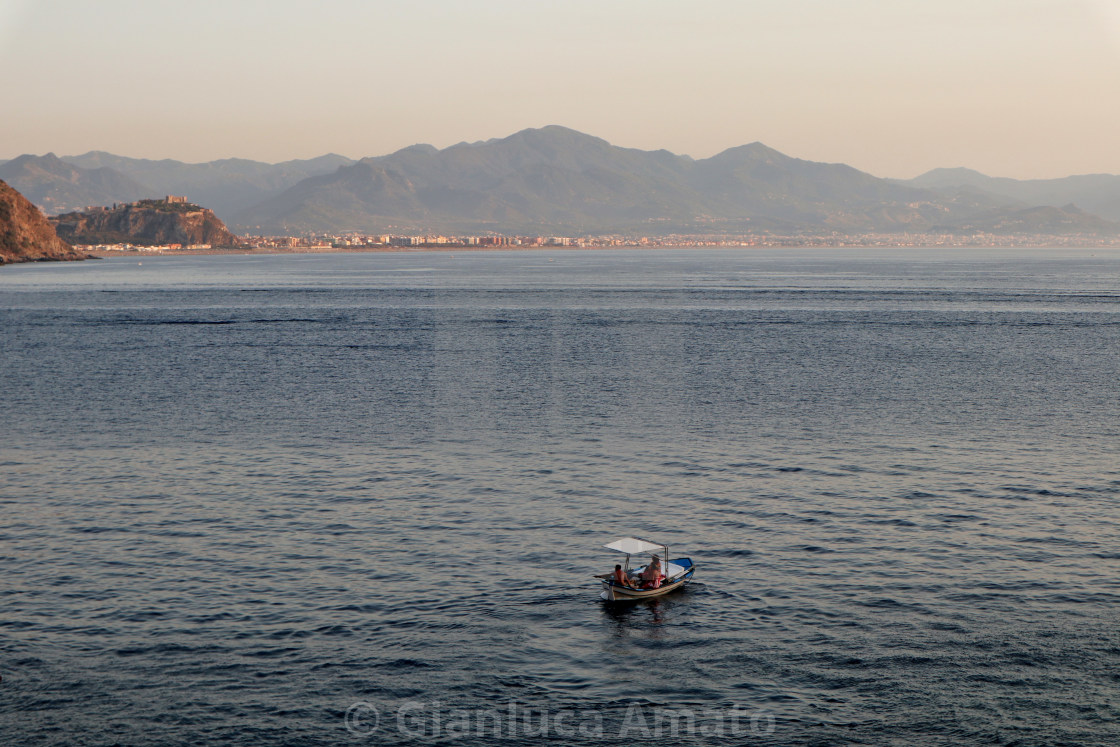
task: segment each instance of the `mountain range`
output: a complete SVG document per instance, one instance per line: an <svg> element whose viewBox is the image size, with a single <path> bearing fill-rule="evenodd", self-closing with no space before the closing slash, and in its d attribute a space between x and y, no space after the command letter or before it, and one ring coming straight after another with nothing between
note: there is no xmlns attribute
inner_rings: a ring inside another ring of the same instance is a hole
<svg viewBox="0 0 1120 747"><path fill-rule="evenodd" d="M1056 206L1074 203L1080 208L1112 221L1120 221L1120 176L1108 174L1091 174L1052 179L1019 180L1002 177L991 177L967 168L938 168L903 183L913 186L936 189L953 188L961 189L970 188L979 190L985 193L1010 199L1037 206Z"/></svg>
<svg viewBox="0 0 1120 747"><path fill-rule="evenodd" d="M59 214L94 206L174 195L188 196L192 201L210 208L223 220L228 220L237 213L281 192L308 177L330 172L353 161L338 155L330 154L307 160L296 160L273 164L243 159L226 159L196 164L170 160L136 159L95 151L81 155L59 157L52 153L41 156L25 155L0 164L0 176L49 214Z"/></svg>
<svg viewBox="0 0 1120 747"><path fill-rule="evenodd" d="M843 164L820 163L789 157L758 142L733 148L706 159L622 147L558 125L521 131L508 137L441 148L418 144L388 155L352 160L337 155L273 164L233 158L200 164L127 158L101 152L65 157L24 155L0 165L0 176L48 212L177 193L211 209L235 230L265 235L306 232L449 233L458 234L513 233L576 235L612 233L668 234L817 233L1015 233L1120 235L1120 177L1108 174L1025 181L991 177L966 169L938 169L911 180L881 179Z"/></svg>

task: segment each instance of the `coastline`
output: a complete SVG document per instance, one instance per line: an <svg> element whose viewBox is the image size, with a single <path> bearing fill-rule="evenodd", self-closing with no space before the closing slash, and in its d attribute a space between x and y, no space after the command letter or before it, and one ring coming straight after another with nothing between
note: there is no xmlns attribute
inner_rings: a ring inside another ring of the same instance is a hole
<svg viewBox="0 0 1120 747"><path fill-rule="evenodd" d="M169 249L165 247L132 247L117 249L108 249L89 246L74 246L77 250L94 257L139 256L248 255L375 253L414 253L556 251L637 250L672 249L749 249L814 248L831 249L860 248L890 249L1011 248L1048 249L1109 248L1120 247L1120 239L1105 239L1098 237L1025 236L1021 237L972 237L966 238L931 237L927 240L863 240L818 238L740 241L700 241L603 243L559 245L478 245L440 244L409 246L383 245L372 246L290 247L204 248Z"/></svg>

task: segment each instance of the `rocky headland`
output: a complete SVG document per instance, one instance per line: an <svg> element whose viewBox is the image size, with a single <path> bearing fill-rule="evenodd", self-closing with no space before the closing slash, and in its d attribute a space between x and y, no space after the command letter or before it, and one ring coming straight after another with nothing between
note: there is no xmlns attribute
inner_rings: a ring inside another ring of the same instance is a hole
<svg viewBox="0 0 1120 747"><path fill-rule="evenodd" d="M77 251L68 243L60 238L45 216L19 192L0 180L0 264L34 261L73 260L88 259L89 255Z"/></svg>
<svg viewBox="0 0 1120 747"><path fill-rule="evenodd" d="M145 199L136 202L106 207L92 208L82 212L71 212L50 219L60 236L76 244L129 244L147 246L179 244L184 246L207 245L217 248L236 248L242 243L213 212L178 197L170 197L160 200Z"/></svg>

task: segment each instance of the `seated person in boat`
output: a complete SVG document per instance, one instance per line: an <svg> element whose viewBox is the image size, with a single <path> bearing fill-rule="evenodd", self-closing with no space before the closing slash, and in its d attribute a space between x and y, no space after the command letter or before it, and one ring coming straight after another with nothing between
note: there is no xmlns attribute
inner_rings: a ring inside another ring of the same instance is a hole
<svg viewBox="0 0 1120 747"><path fill-rule="evenodd" d="M616 564L612 577L613 582L617 585L629 587L633 586L630 580L625 573L624 573L620 564Z"/></svg>
<svg viewBox="0 0 1120 747"><path fill-rule="evenodd" d="M643 571L640 578L641 582L641 588L646 589L658 589L665 577L662 574L660 561L657 555L653 555L650 562Z"/></svg>

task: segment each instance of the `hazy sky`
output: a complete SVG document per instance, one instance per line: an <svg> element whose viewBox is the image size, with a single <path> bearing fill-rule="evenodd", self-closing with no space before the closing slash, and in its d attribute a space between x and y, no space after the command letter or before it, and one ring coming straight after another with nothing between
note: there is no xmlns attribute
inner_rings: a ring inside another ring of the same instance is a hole
<svg viewBox="0 0 1120 747"><path fill-rule="evenodd" d="M614 144L707 157L726 148L759 140L793 157L850 164L879 176L908 177L938 166L968 166L997 176L1046 177L1120 170L1120 0L399 0L190 0L0 0L0 62L5 72L0 101L0 159L30 153L76 154L97 149L137 157L201 161L234 156L276 161L335 152L352 157L383 154L420 141L440 146L507 135L524 128L560 124L605 138Z"/></svg>

